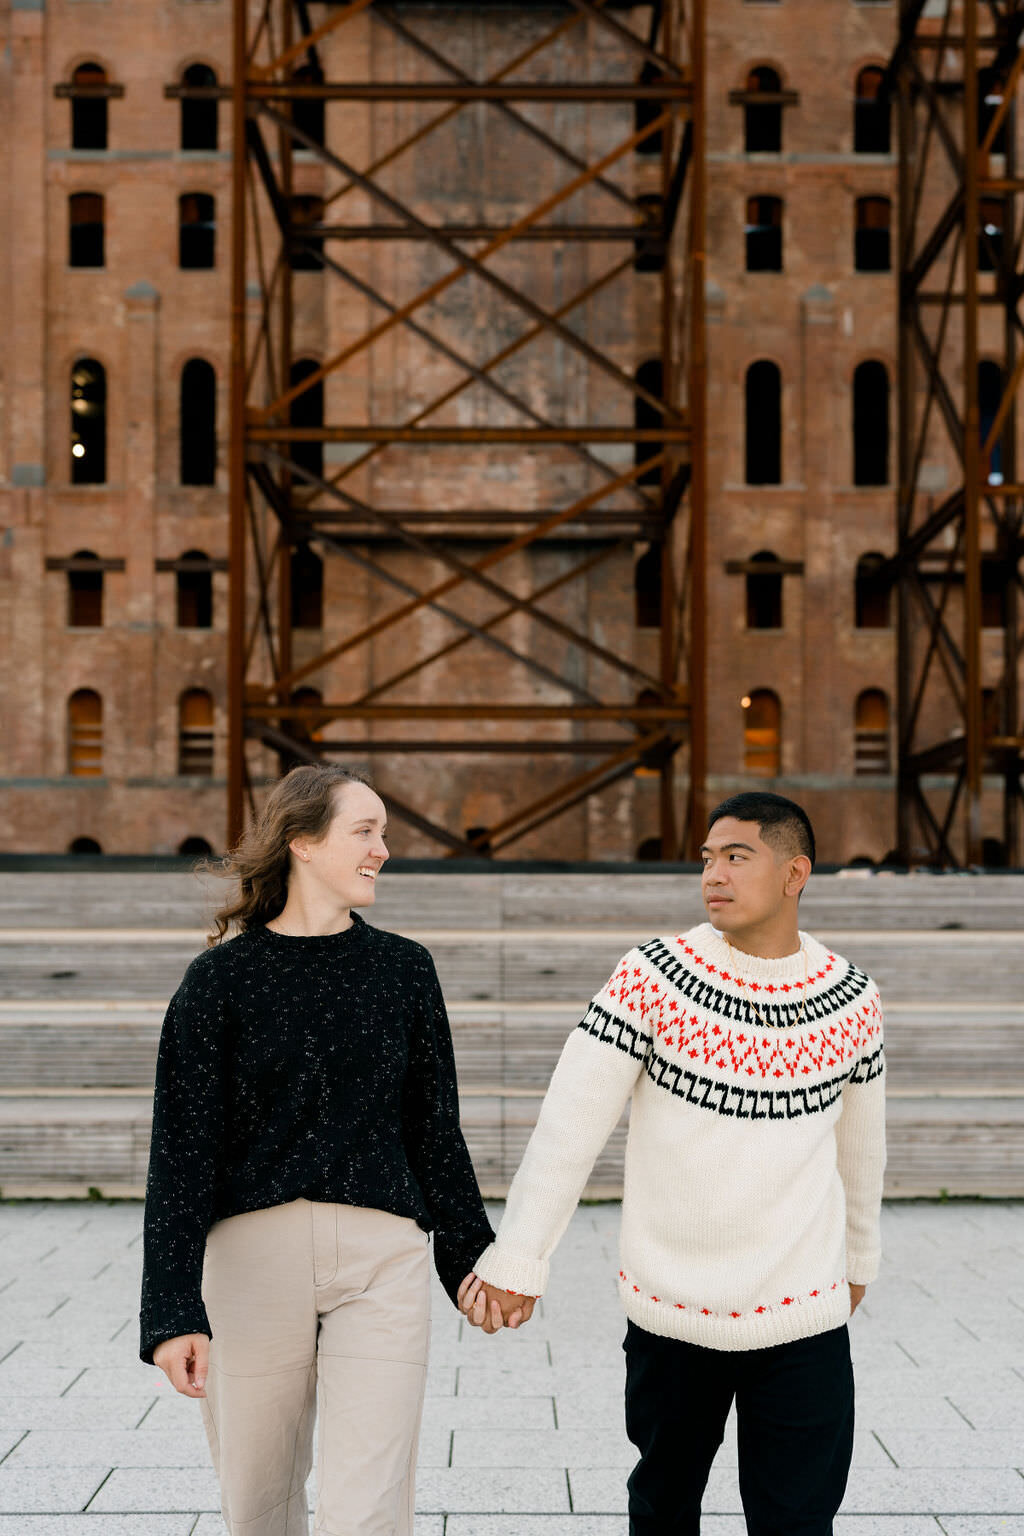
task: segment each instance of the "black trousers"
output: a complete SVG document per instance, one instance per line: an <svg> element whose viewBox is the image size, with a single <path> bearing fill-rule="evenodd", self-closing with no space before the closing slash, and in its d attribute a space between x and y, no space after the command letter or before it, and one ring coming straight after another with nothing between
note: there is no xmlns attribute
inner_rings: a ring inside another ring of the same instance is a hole
<svg viewBox="0 0 1024 1536"><path fill-rule="evenodd" d="M749 1536L832 1536L833 1519L845 1492L853 1446L854 1390L847 1326L779 1346L749 1351L717 1351L649 1333L629 1321L624 1347L626 1355L626 1428L641 1457L629 1478L629 1536L699 1536L702 1498L733 1400L737 1406L739 1486Z"/></svg>

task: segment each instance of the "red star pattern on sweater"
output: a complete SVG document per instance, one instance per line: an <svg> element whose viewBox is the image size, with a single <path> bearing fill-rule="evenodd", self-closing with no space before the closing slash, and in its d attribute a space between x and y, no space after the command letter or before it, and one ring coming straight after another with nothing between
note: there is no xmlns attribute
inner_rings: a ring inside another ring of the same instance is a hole
<svg viewBox="0 0 1024 1536"><path fill-rule="evenodd" d="M865 1047L880 1032L880 1008L874 1000L829 1024L805 1026L786 1034L774 1030L766 1034L756 1029L722 1026L711 1016L690 1015L687 1021L666 1020L658 1008L650 1014L654 1031L661 1044L706 1067L713 1064L720 1070L730 1070L742 1079L749 1078L794 1080L840 1067L862 1055Z"/></svg>
<svg viewBox="0 0 1024 1536"><path fill-rule="evenodd" d="M680 1013L680 1004L639 966L621 965L608 984L608 995L631 1015L639 1014L646 1020L661 1045L704 1067L714 1066L721 1071L731 1070L741 1081L757 1079L763 1082L798 1079L828 1073L858 1058L880 1031L882 1017L877 995L846 1014L825 1023L805 1024L784 1034L775 1028L768 1031L720 1024L712 1013ZM771 994L803 989L804 982L773 984L746 983L706 962L689 943L680 938L675 941L695 966L740 988ZM837 964L837 957L829 952L825 965L808 978L809 983L824 980Z"/></svg>
<svg viewBox="0 0 1024 1536"><path fill-rule="evenodd" d="M618 1280L634 1294L655 1304L669 1306L676 1310L688 1310L704 1317L738 1319L751 1315L782 1314L788 1308L814 1302L824 1294L821 1288L812 1289L803 1295L783 1297L775 1303L761 1304L753 1308L746 1314L740 1311L718 1312L707 1307L677 1302L666 1302L656 1295L644 1297L640 1287L631 1280L624 1270L620 1269ZM827 1287L827 1293L834 1292L847 1283L845 1276Z"/></svg>

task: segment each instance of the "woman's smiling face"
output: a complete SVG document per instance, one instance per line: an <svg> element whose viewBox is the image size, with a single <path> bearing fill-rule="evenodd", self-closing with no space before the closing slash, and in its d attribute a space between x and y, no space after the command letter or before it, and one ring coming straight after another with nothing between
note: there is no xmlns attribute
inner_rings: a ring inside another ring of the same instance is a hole
<svg viewBox="0 0 1024 1536"><path fill-rule="evenodd" d="M386 810L381 798L368 786L352 781L334 791L334 812L326 834L318 841L296 838L291 847L304 866L305 877L323 888L325 894L349 907L365 906L374 903L376 877L389 856L385 841L386 827Z"/></svg>

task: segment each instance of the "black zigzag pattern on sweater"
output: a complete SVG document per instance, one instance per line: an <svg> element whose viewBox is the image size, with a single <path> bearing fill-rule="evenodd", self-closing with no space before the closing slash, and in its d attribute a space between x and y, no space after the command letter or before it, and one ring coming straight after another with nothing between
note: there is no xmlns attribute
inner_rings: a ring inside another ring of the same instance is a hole
<svg viewBox="0 0 1024 1536"><path fill-rule="evenodd" d="M652 1042L651 1036L593 1001L578 1027L602 1042L612 1045L637 1061L645 1061Z"/></svg>
<svg viewBox="0 0 1024 1536"><path fill-rule="evenodd" d="M652 1051L646 1059L645 1070L653 1083L693 1105L722 1115L741 1119L787 1121L825 1111L839 1099L845 1082L865 1083L881 1075L883 1068L883 1048L880 1044L871 1056L858 1061L852 1071L822 1082L783 1089L768 1089L735 1085L699 1074Z"/></svg>
<svg viewBox="0 0 1024 1536"><path fill-rule="evenodd" d="M754 1028L760 1023L770 1027L793 1029L798 1023L826 1020L856 1004L871 987L870 977L848 962L845 974L822 993L814 994L809 991L791 1003L768 1003L762 993L758 998L756 1014L750 1001L698 977L682 957L675 956L660 939L652 939L639 946L639 950L664 977L688 1000L719 1018Z"/></svg>

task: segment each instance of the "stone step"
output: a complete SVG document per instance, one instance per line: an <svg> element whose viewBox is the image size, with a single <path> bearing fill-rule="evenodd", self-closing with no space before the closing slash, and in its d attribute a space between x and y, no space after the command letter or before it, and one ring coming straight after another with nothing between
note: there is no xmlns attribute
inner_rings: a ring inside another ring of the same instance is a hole
<svg viewBox="0 0 1024 1536"><path fill-rule="evenodd" d="M149 1140L150 1108L148 1095L0 1097L0 1176L3 1196L83 1195L93 1188L108 1196L142 1194ZM889 1197L967 1195L1008 1198L1024 1196L1024 1097L892 1097L888 1109L889 1160L885 1191ZM491 1095L467 1093L461 1119L482 1188L487 1196L503 1196L529 1137L540 1102L540 1094ZM625 1120L614 1132L595 1166L585 1194L592 1198L621 1196Z"/></svg>
<svg viewBox="0 0 1024 1536"><path fill-rule="evenodd" d="M446 995L450 1000L494 1001L570 1001L578 1005L600 988L625 950L651 936L649 928L625 926L585 929L546 928L499 929L492 932L419 928L407 932L431 948ZM203 945L197 930L174 933L129 928L83 931L0 929L0 1000L168 999L186 967ZM818 930L821 939L874 976L887 1003L979 999L1012 1002L1020 997L1024 980L1024 941L1016 931L834 930Z"/></svg>
<svg viewBox="0 0 1024 1536"><path fill-rule="evenodd" d="M133 1007L62 1010L43 1004L0 1008L0 1091L110 1088L147 1090L152 1084L163 1008L136 1003ZM899 1091L964 1093L997 1091L1024 1093L1024 1004L948 1003L919 1005L895 1004L886 1011L886 1035L890 1089ZM450 1013L461 1087L544 1090L565 1041L580 1016L576 1005L546 1002L492 1009L473 1003L452 1003Z"/></svg>
<svg viewBox="0 0 1024 1536"><path fill-rule="evenodd" d="M704 919L699 876L634 864L623 865L621 871L509 873L497 866L489 873L469 873L454 864L446 872L386 872L378 887L374 921L387 929L444 928L472 929L630 926L645 934L688 927ZM951 925L971 930L1024 930L1024 875L897 874L850 872L814 875L801 904L802 922L807 929L938 929ZM5 871L0 886L0 928L99 927L204 928L226 889L217 879L174 871L153 873L82 870L54 872Z"/></svg>

